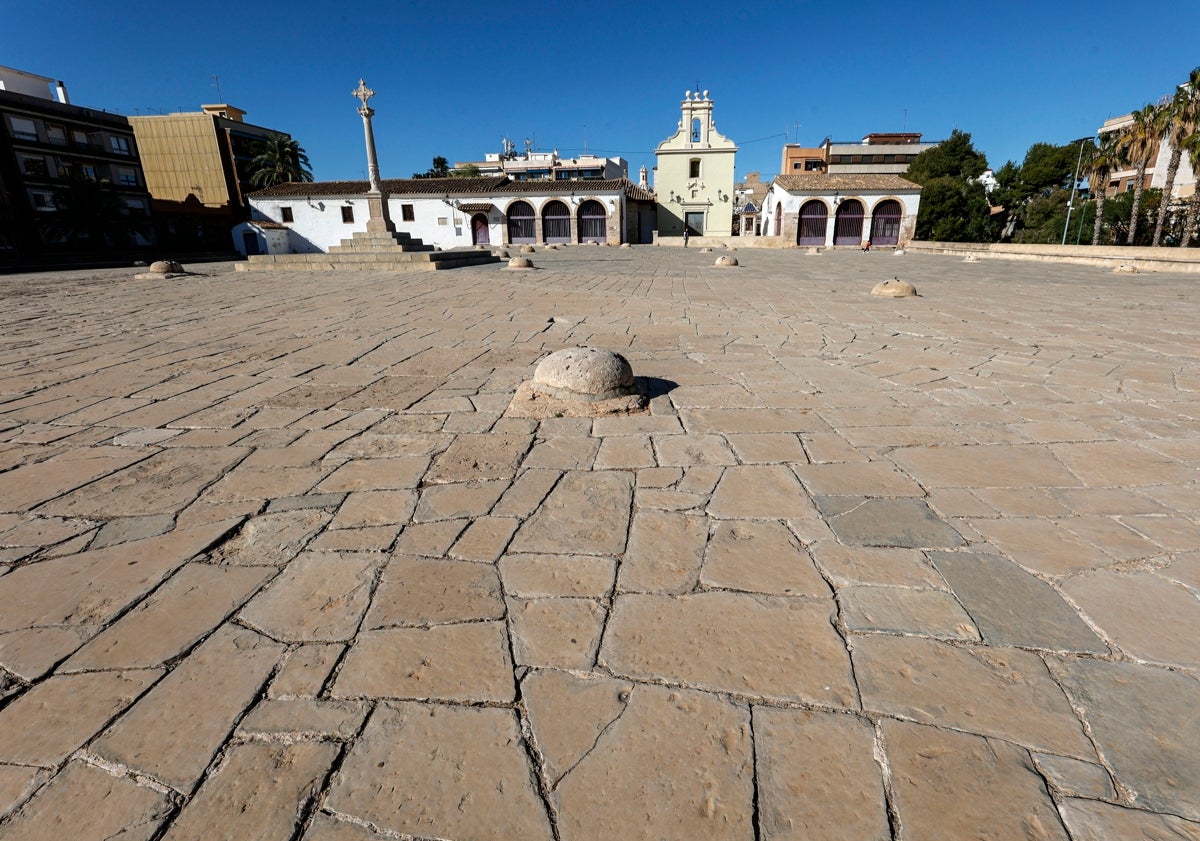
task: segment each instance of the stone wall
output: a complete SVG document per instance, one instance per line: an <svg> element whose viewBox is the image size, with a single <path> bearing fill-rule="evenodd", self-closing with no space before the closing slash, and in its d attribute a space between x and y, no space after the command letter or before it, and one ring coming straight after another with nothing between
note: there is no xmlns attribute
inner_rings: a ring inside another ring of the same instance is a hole
<svg viewBox="0 0 1200 841"><path fill-rule="evenodd" d="M1143 271L1168 272L1200 272L1200 249L1193 248L1139 247L990 243L956 243L921 241L912 241L906 247L908 251L957 255L974 255L984 258L1057 262L1116 267L1122 265L1132 266Z"/></svg>

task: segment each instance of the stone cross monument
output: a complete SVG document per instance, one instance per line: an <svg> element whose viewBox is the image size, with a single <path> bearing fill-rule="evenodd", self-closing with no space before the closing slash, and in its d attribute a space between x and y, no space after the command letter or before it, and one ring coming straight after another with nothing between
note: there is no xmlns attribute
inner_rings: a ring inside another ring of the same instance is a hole
<svg viewBox="0 0 1200 841"><path fill-rule="evenodd" d="M369 190L367 195L369 216L367 227L367 232L395 232L395 227L388 214L387 197L381 190L378 164L371 120L375 112L368 104L369 99L375 95L374 91L366 87L364 80L360 78L359 86L351 94L362 102L358 110L363 120L368 162Z"/></svg>

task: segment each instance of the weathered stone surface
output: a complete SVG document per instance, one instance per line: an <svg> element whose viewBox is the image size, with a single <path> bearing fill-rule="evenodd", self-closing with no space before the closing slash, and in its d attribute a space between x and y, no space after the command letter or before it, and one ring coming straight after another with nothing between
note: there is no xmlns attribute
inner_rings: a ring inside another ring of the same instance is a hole
<svg viewBox="0 0 1200 841"><path fill-rule="evenodd" d="M892 773L898 815L906 837L917 839L984 839L991 841L1026 838L1048 841L1067 841L1067 835L1042 780L1026 752L1006 742L914 724L885 720L882 725L887 757Z"/></svg>
<svg viewBox="0 0 1200 841"><path fill-rule="evenodd" d="M68 670L150 667L161 665L185 651L219 625L234 611L273 573L260 567L243 568L193 563L184 567L139 606L125 615L77 652L63 667Z"/></svg>
<svg viewBox="0 0 1200 841"><path fill-rule="evenodd" d="M429 463L429 459L421 456L404 456L392 458L357 459L345 462L316 486L320 492L351 492L416 488Z"/></svg>
<svg viewBox="0 0 1200 841"><path fill-rule="evenodd" d="M567 473L529 520L519 529L512 542L510 551L520 553L553 553L565 545L578 554L613 555L625 550L632 486L629 473L613 471L596 471L588 473Z"/></svg>
<svg viewBox="0 0 1200 841"><path fill-rule="evenodd" d="M363 701L333 701L310 698L290 698L279 700L266 700L259 703L238 723L237 734L241 739L262 736L289 741L303 739L334 739L346 741L354 738L365 719L368 709Z"/></svg>
<svg viewBox="0 0 1200 841"><path fill-rule="evenodd" d="M242 621L262 630L273 638L291 642L332 642L352 639L369 604L372 585L381 558L371 553L351 553L310 552L301 555L289 564L287 569L241 610L239 617Z"/></svg>
<svg viewBox="0 0 1200 841"><path fill-rule="evenodd" d="M838 513L828 516L829 525L840 541L847 544L862 546L912 548L958 547L966 543L961 535L935 515L922 499L907 499L840 497L820 497L816 500L819 508L826 509L827 504L836 504ZM855 501L853 507L844 507L850 499Z"/></svg>
<svg viewBox="0 0 1200 841"><path fill-rule="evenodd" d="M21 567L0 578L0 603L5 606L0 616L0 630L11 630L42 625L97 625L105 623L142 597L174 570L218 540L236 524L231 522L221 522L188 530L178 530L162 536L49 560Z"/></svg>
<svg viewBox="0 0 1200 841"><path fill-rule="evenodd" d="M592 468L600 443L597 439L582 437L571 437L555 436L537 442L524 461L523 466L527 468L573 470L586 470Z"/></svg>
<svg viewBox="0 0 1200 841"><path fill-rule="evenodd" d="M687 467L699 465L737 465L737 459L724 438L718 435L669 435L653 437L658 465L666 467L670 466Z"/></svg>
<svg viewBox="0 0 1200 841"><path fill-rule="evenodd" d="M235 536L221 545L212 555L212 560L217 563L244 565L264 565L279 566L295 558L316 533L330 521L330 514L317 510L297 510L277 513L270 513L249 519Z"/></svg>
<svg viewBox="0 0 1200 841"><path fill-rule="evenodd" d="M708 544L700 581L705 587L720 588L778 595L806 595L824 597L831 595L829 588L798 539L781 522L735 521L718 522Z"/></svg>
<svg viewBox="0 0 1200 841"><path fill-rule="evenodd" d="M1007 487L1011 488L1044 487L1069 488L1082 486L1080 480L1059 461L1047 447L1035 445L995 445L991 446L948 446L933 448L910 447L891 453L892 460L924 487Z"/></svg>
<svg viewBox="0 0 1200 841"><path fill-rule="evenodd" d="M1136 792L1134 806L1167 812L1200 822L1200 722L1195 711L1200 705L1200 684L1192 677L1162 669L1128 663L1099 661L1082 658L1049 658L1048 666L1082 712L1100 749L1119 782Z"/></svg>
<svg viewBox="0 0 1200 841"><path fill-rule="evenodd" d="M831 623L832 604L822 601L714 592L678 597L633 594L618 597L606 633L599 660L616 674L636 678L660 678L707 689L756 697L815 702L847 707L858 707L846 649Z"/></svg>
<svg viewBox="0 0 1200 841"><path fill-rule="evenodd" d="M535 391L562 399L592 401L632 394L636 390L632 369L627 359L615 352L597 348L577 347L554 352L539 362L534 372L531 386Z"/></svg>
<svg viewBox="0 0 1200 841"><path fill-rule="evenodd" d="M508 554L500 559L499 568L505 591L509 595L526 598L547 597L602 597L608 595L613 587L616 565L615 559L582 555L530 555Z"/></svg>
<svg viewBox="0 0 1200 841"><path fill-rule="evenodd" d="M1180 629L1200 627L1200 602L1194 593L1151 572L1120 573L1102 569L1091 574L1074 577L1063 582L1062 589L1111 641L1127 653L1141 660L1200 669L1200 647L1192 633L1180 633Z"/></svg>
<svg viewBox="0 0 1200 841"><path fill-rule="evenodd" d="M1077 796L1114 801L1118 796L1108 771L1101 765L1072 758L1034 752L1033 758L1052 789L1065 796Z"/></svg>
<svg viewBox="0 0 1200 841"><path fill-rule="evenodd" d="M454 543L449 551L449 555L454 558L488 564L496 562L504 551L520 523L516 518L481 517L471 521L465 530Z"/></svg>
<svg viewBox="0 0 1200 841"><path fill-rule="evenodd" d="M463 482L484 479L512 478L516 473L517 467L532 443L532 436L505 434L464 434L456 437L451 445L435 459L424 478L427 483Z"/></svg>
<svg viewBox="0 0 1200 841"><path fill-rule="evenodd" d="M630 469L654 467L656 463L655 455L648 436L640 435L612 435L602 439L593 464L596 470L617 469Z"/></svg>
<svg viewBox="0 0 1200 841"><path fill-rule="evenodd" d="M507 638L503 622L485 622L417 628L399 628L367 631L360 634L347 655L331 692L334 698L354 698L358 697L428 699L479 702L510 702L514 699L515 687Z"/></svg>
<svg viewBox="0 0 1200 841"><path fill-rule="evenodd" d="M147 457L146 453L119 447L96 447L80 450L70 450L60 456L43 461L19 466L6 474L5 481L0 488L0 511L25 511L108 474L118 472Z"/></svg>
<svg viewBox="0 0 1200 841"><path fill-rule="evenodd" d="M593 599L565 598L549 598L532 600L511 599L509 613L514 661L519 665L584 670L593 666L606 614L605 609Z"/></svg>
<svg viewBox="0 0 1200 841"><path fill-rule="evenodd" d="M97 767L77 761L71 763L18 811L3 829L7 837L24 841L62 841L69 838L84 841L115 839L122 841L146 841L155 836L162 823L172 810L172 805L165 795L149 787L139 785L129 778L113 776Z"/></svg>
<svg viewBox="0 0 1200 841"><path fill-rule="evenodd" d="M805 487L815 496L840 495L883 497L922 497L925 491L911 479L898 471L888 462L862 462L860 463L798 465L795 469Z"/></svg>
<svg viewBox="0 0 1200 841"><path fill-rule="evenodd" d="M810 550L817 564L836 585L866 584L936 588L945 588L946 584L936 570L926 561L923 553L915 550L892 548L845 546L831 539L815 541Z"/></svg>
<svg viewBox="0 0 1200 841"><path fill-rule="evenodd" d="M624 710L558 784L552 796L558 808L558 823L562 840L650 837L665 839L745 839L753 836L753 777L751 737L748 710L706 694L639 685L631 690Z"/></svg>
<svg viewBox="0 0 1200 841"><path fill-rule="evenodd" d="M708 537L708 524L705 517L660 511L640 511L633 519L628 548L618 574L618 591L629 592L681 593L693 590L698 579Z"/></svg>
<svg viewBox="0 0 1200 841"><path fill-rule="evenodd" d="M90 545L90 548L97 549L134 540L139 540L164 534L176 526L174 514L159 514L142 517L131 517L112 520L106 522Z"/></svg>
<svg viewBox="0 0 1200 841"><path fill-rule="evenodd" d="M846 628L857 631L882 631L896 633L917 633L962 640L979 641L980 636L971 618L951 593L939 590L884 586L850 586L839 590L843 618Z"/></svg>
<svg viewBox="0 0 1200 841"><path fill-rule="evenodd" d="M905 637L866 636L854 638L852 654L864 709L1002 738L1040 750L1086 759L1094 759L1094 752L1064 694L1050 677L1044 663L1035 655L1013 648L964 648L930 640Z"/></svg>
<svg viewBox="0 0 1200 841"><path fill-rule="evenodd" d="M894 298L914 297L918 294L914 285L909 282L896 278L877 283L871 290L870 295Z"/></svg>
<svg viewBox="0 0 1200 841"><path fill-rule="evenodd" d="M948 582L982 634L985 642L993 645L1041 648L1060 651L1077 651L1104 654L1109 649L1050 585L1003 558L989 554L931 552L928 557Z"/></svg>
<svg viewBox="0 0 1200 841"><path fill-rule="evenodd" d="M96 628L89 626L72 626L68 627L46 627L21 629L0 634L0 666L28 682L34 682L52 670L58 662L74 651L96 632Z"/></svg>
<svg viewBox="0 0 1200 841"><path fill-rule="evenodd" d="M275 698L309 697L314 696L321 691L329 675L340 658L345 646L338 644L308 644L300 646L291 652L277 670L270 687L270 697Z"/></svg>
<svg viewBox="0 0 1200 841"><path fill-rule="evenodd" d="M387 563L363 625L367 628L422 625L503 618L505 610L496 568L490 565L451 560L395 555Z"/></svg>
<svg viewBox="0 0 1200 841"><path fill-rule="evenodd" d="M54 676L36 685L0 712L0 762L48 767L56 766L87 741L116 715L128 706L163 674L159 669Z"/></svg>
<svg viewBox="0 0 1200 841"><path fill-rule="evenodd" d="M761 835L766 841L815 841L819 839L854 839L891 841L881 769L874 760L875 734L871 722L851 716L806 710L788 710L756 707L752 710Z"/></svg>
<svg viewBox="0 0 1200 841"><path fill-rule="evenodd" d="M21 766L0 765L0 820L11 813L39 786L50 776L50 772L33 767Z"/></svg>
<svg viewBox="0 0 1200 841"><path fill-rule="evenodd" d="M1124 488L1147 485L1182 484L1195 481L1195 468L1136 443L1123 441L1103 441L1098 442L1054 444L1051 448L1056 457L1081 478L1086 486Z"/></svg>
<svg viewBox="0 0 1200 841"><path fill-rule="evenodd" d="M1082 570L1112 565L1115 561L1096 548L1084 542L1053 521L1036 518L1006 518L1002 519L972 519L968 524L1023 567L1050 576L1060 576Z"/></svg>
<svg viewBox="0 0 1200 841"><path fill-rule="evenodd" d="M552 787L586 755L591 751L604 731L624 712L633 684L596 674L583 676L555 670L533 670L522 680L521 689L530 720L532 733L543 760L545 773Z"/></svg>
<svg viewBox="0 0 1200 841"><path fill-rule="evenodd" d="M1091 800L1068 798L1063 801L1060 811L1073 841L1110 841L1114 839L1145 839L1149 841L1200 841L1200 823L1182 819L1173 815L1162 815Z"/></svg>
<svg viewBox="0 0 1200 841"><path fill-rule="evenodd" d="M527 517L535 511L561 477L563 472L555 470L524 470L512 483L493 509L494 516L517 517Z"/></svg>
<svg viewBox="0 0 1200 841"><path fill-rule="evenodd" d="M478 517L488 513L509 486L507 481L498 480L438 485L423 488L413 518L415 522L425 522L444 519L454 519L466 517Z"/></svg>
<svg viewBox="0 0 1200 841"><path fill-rule="evenodd" d="M333 528L352 528L407 523L415 510L417 495L414 490L379 490L377 491L361 491L348 494L339 508L332 524Z"/></svg>
<svg viewBox="0 0 1200 841"><path fill-rule="evenodd" d="M208 779L173 822L164 839L168 841L198 841L219 838L284 838L295 830L298 816L320 787L339 750L338 745L307 742L292 744L261 744L252 742L235 747L219 769Z"/></svg>
<svg viewBox="0 0 1200 841"><path fill-rule="evenodd" d="M549 817L535 787L515 715L511 710L402 703L378 708L348 756L327 797L327 808L371 823L388 832L469 841L488 841L495 838L552 839ZM436 787L426 784L429 778L441 781Z"/></svg>
<svg viewBox="0 0 1200 841"><path fill-rule="evenodd" d="M715 489L708 511L711 516L722 519L816 519L818 515L809 497L791 471L781 466L735 466L726 469Z"/></svg>
<svg viewBox="0 0 1200 841"><path fill-rule="evenodd" d="M180 791L190 790L260 689L283 652L283 648L252 632L224 625L139 701L91 745L90 751L102 758L128 766ZM169 740L162 737L164 731L173 734Z"/></svg>

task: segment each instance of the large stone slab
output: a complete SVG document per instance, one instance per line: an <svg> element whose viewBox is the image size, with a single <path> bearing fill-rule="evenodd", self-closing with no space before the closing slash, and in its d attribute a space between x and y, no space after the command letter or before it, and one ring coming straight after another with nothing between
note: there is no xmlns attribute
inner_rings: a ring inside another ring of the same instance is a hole
<svg viewBox="0 0 1200 841"><path fill-rule="evenodd" d="M632 493L632 479L629 473L613 471L572 472L565 475L529 520L522 525L514 537L509 551L517 553L555 553L567 551L577 554L608 555L620 554L625 549Z"/></svg>
<svg viewBox="0 0 1200 841"><path fill-rule="evenodd" d="M1009 740L1041 750L1084 759L1095 759L1093 749L1062 690L1056 684L1039 657L1019 649L965 648L925 639L905 637L865 636L855 638L852 654L864 709Z"/></svg>
<svg viewBox="0 0 1200 841"><path fill-rule="evenodd" d="M586 841L621 838L744 840L753 837L753 762L748 709L703 693L669 690L661 687L637 686L630 691L623 710L601 733L594 744L559 781L552 795L558 811L558 825L562 841Z"/></svg>
<svg viewBox="0 0 1200 841"><path fill-rule="evenodd" d="M596 674L581 675L557 670L531 670L521 683L521 694L527 709L533 737L540 753L550 787L555 788L560 779L594 748L599 738L625 710L632 687L631 683Z"/></svg>
<svg viewBox="0 0 1200 841"><path fill-rule="evenodd" d="M425 476L425 481L433 483L462 482L485 479L512 478L516 473L518 465L532 444L532 436L496 433L492 434L465 434L457 436L448 448L437 456Z"/></svg>
<svg viewBox="0 0 1200 841"><path fill-rule="evenodd" d="M514 661L519 665L586 670L593 666L607 612L601 604L591 599L565 598L550 598L529 600L509 599L509 619Z"/></svg>
<svg viewBox="0 0 1200 841"><path fill-rule="evenodd" d="M401 555L395 555L388 561L364 622L364 628L424 625L503 618L505 611L497 569L489 564Z"/></svg>
<svg viewBox="0 0 1200 841"><path fill-rule="evenodd" d="M1195 713L1200 706L1200 684L1193 677L1159 668L1121 662L1107 662L1083 658L1049 658L1049 667L1082 712L1100 749L1119 782L1137 793L1133 802L1136 807L1175 814L1193 821L1200 821L1200 720Z"/></svg>
<svg viewBox="0 0 1200 841"><path fill-rule="evenodd" d="M147 457L146 453L121 447L97 447L78 450L69 450L60 456L35 463L19 466L6 474L4 483L0 487L0 511L13 512L28 510L47 500L51 500L105 475L123 470Z"/></svg>
<svg viewBox="0 0 1200 841"><path fill-rule="evenodd" d="M847 629L855 631L881 631L893 633L908 633L979 642L980 636L971 618L951 593L941 590L885 586L850 586L839 590L843 621Z"/></svg>
<svg viewBox="0 0 1200 841"><path fill-rule="evenodd" d="M760 837L766 841L841 841L846 838L867 841L890 841L891 835L881 769L875 759L875 730L869 721L852 716L817 711L753 707L753 717Z"/></svg>
<svg viewBox="0 0 1200 841"><path fill-rule="evenodd" d="M517 719L512 710L401 703L379 707L348 755L327 797L326 808L372 824L390 833L427 838L452 838L458 841L488 841L499 838L549 841L553 837L546 808L537 792Z"/></svg>
<svg viewBox="0 0 1200 841"><path fill-rule="evenodd" d="M217 563L243 565L262 565L277 566L291 561L330 520L330 514L320 510L306 510L302 509L261 515L248 520L236 535L221 545L212 555L212 560Z"/></svg>
<svg viewBox="0 0 1200 841"><path fill-rule="evenodd" d="M842 543L858 546L912 548L955 548L966 543L961 535L938 517L923 500L902 498L817 497L817 505L827 516L830 527Z"/></svg>
<svg viewBox="0 0 1200 841"><path fill-rule="evenodd" d="M618 589L622 591L637 592L681 593L693 590L699 576L708 537L708 523L705 517L670 512L654 511L641 511L634 516L630 534L629 545L619 571Z"/></svg>
<svg viewBox="0 0 1200 841"><path fill-rule="evenodd" d="M284 571L242 609L239 616L242 621L262 630L273 638L290 642L331 642L352 640L369 604L376 571L382 559L373 553L345 553L308 552L293 560Z"/></svg>
<svg viewBox="0 0 1200 841"><path fill-rule="evenodd" d="M885 720L882 725L888 763L891 769L899 822L905 838L917 841L948 839L1038 839L1042 841L1069 841L1053 803L1027 752L1006 742L909 723Z"/></svg>
<svg viewBox="0 0 1200 841"><path fill-rule="evenodd" d="M891 453L891 459L925 488L958 487L1079 487L1083 484L1047 447L1036 445L1016 445L1001 444L988 446L909 447Z"/></svg>
<svg viewBox="0 0 1200 841"><path fill-rule="evenodd" d="M703 570L700 579L704 586L779 595L806 595L824 597L831 595L829 587L817 570L811 557L793 533L782 523L770 521L734 521L719 521L707 546Z"/></svg>
<svg viewBox="0 0 1200 841"><path fill-rule="evenodd" d="M988 644L1103 654L1109 650L1092 630L1049 584L1002 557L986 554L930 552L930 560L951 586L958 598L972 618Z"/></svg>
<svg viewBox="0 0 1200 841"><path fill-rule="evenodd" d="M781 465L732 466L725 470L714 492L707 511L712 517L723 519L816 519L818 515L808 495L792 471Z"/></svg>
<svg viewBox="0 0 1200 841"><path fill-rule="evenodd" d="M1061 803L1060 811L1073 841L1110 841L1114 839L1144 839L1154 841L1200 841L1200 822L1188 821L1173 815L1161 815L1088 799L1068 798Z"/></svg>
<svg viewBox="0 0 1200 841"><path fill-rule="evenodd" d="M832 626L833 606L829 601L758 596L728 592L713 592L686 596L627 595L618 597L606 633L599 660L619 676L659 680L752 697L814 702L852 708L858 705L845 644Z"/></svg>

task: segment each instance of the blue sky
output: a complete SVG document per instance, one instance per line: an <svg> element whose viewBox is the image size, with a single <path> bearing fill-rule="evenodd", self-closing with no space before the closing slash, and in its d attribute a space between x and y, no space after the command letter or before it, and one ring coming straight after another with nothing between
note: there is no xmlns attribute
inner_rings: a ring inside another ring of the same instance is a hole
<svg viewBox="0 0 1200 841"><path fill-rule="evenodd" d="M290 133L306 148L317 180L366 178L363 138L352 90L362 76L375 91L375 129L383 177L408 177L440 154L453 162L500 151L501 137L570 155L584 151L625 157L635 180L638 166L654 167L653 147L674 132L685 89L709 89L718 130L738 143L737 173L777 174L782 143L856 140L871 131L918 131L928 140L944 139L956 127L968 132L994 168L1021 157L1033 142L1063 143L1093 133L1102 121L1168 94L1200 60L1200 3L1190 0L1006 2L770 2L611 3L323 2L304 0L267 5L217 0L189 3L136 0L120 3L67 0L51 7L11 3L0 31L0 64L64 80L73 103L130 115L187 110L218 101L215 74L224 101L247 111L247 121Z"/></svg>

